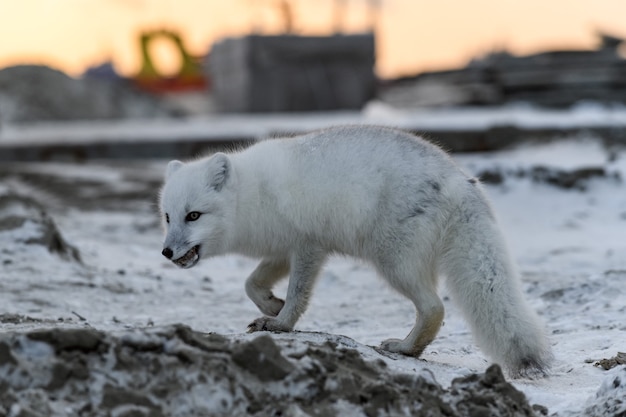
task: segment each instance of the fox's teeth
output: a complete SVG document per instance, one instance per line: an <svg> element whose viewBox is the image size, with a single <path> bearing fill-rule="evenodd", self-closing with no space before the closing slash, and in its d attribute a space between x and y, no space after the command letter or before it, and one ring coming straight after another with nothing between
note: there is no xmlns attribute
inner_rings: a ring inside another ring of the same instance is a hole
<svg viewBox="0 0 626 417"><path fill-rule="evenodd" d="M195 262L199 259L199 255L198 251L199 247L197 244L196 246L192 247L189 251L179 258L175 260L174 259L174 263L184 268L187 264L191 263L195 264Z"/></svg>

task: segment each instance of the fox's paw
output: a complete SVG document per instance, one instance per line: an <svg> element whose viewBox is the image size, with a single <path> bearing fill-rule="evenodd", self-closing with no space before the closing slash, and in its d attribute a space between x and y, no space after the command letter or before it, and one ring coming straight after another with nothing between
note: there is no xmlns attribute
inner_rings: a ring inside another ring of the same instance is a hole
<svg viewBox="0 0 626 417"><path fill-rule="evenodd" d="M289 332L293 329L273 318L269 317L262 317L255 320L248 325L247 332L251 333L259 331L285 332Z"/></svg>
<svg viewBox="0 0 626 417"><path fill-rule="evenodd" d="M399 339L387 339L381 343L380 348L383 350L394 353L400 353L404 354L405 353L402 344L403 341Z"/></svg>
<svg viewBox="0 0 626 417"><path fill-rule="evenodd" d="M284 300L283 300L272 295L267 299L262 302L257 304L260 311L264 314L268 316L273 317L277 316L285 304Z"/></svg>
<svg viewBox="0 0 626 417"><path fill-rule="evenodd" d="M387 339L381 343L380 348L382 350L393 353L397 353L409 356L419 357L423 350L423 348L418 348L415 346L407 344L407 340L395 339Z"/></svg>

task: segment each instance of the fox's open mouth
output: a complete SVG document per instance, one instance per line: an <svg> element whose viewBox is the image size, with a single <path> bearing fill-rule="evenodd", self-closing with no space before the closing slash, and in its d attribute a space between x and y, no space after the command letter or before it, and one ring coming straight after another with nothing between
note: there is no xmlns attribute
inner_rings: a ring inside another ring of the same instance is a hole
<svg viewBox="0 0 626 417"><path fill-rule="evenodd" d="M189 250L186 254L179 258L172 261L178 266L186 269L192 267L198 262L200 257L199 254L199 250L200 246L196 245Z"/></svg>

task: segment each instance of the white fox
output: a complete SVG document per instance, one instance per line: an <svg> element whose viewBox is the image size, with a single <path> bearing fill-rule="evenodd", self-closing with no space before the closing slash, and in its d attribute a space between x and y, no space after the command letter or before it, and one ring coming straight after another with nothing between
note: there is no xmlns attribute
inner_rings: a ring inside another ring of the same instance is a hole
<svg viewBox="0 0 626 417"><path fill-rule="evenodd" d="M297 137L262 141L240 152L228 154L220 153L187 163L172 160L168 165L160 203L167 233L162 254L180 267L191 268L202 258L234 252L263 259L246 281L246 293L265 316L251 322L249 331L291 331L306 308L316 277L329 254L344 254L369 261L390 285L413 302L417 311L416 325L405 339L392 339L382 342L381 349L418 357L435 337L443 321L444 308L437 291L438 273L445 275L453 297L462 309L481 348L514 376L545 374L552 355L542 327L524 299L517 276L488 202L477 180L466 175L441 149L410 134L389 128L369 126L344 126L330 128ZM285 302L273 295L272 286L288 274L289 282Z"/></svg>

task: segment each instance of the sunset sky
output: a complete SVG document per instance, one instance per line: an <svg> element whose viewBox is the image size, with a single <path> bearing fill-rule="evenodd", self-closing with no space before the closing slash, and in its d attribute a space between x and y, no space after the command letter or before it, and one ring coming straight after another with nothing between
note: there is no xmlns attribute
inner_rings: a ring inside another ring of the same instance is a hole
<svg viewBox="0 0 626 417"><path fill-rule="evenodd" d="M216 39L254 32L265 34L279 33L285 28L277 0L0 0L0 67L23 63L47 64L75 75L82 73L86 67L111 59L117 70L127 76L138 70L139 63L137 35L142 30L166 28L180 31L190 51L195 54L204 54ZM376 20L377 48L377 72L382 78L412 74L427 69L440 69L462 65L472 57L496 50L507 49L519 55L546 49L593 48L597 43L596 31L601 30L626 38L626 0L369 0L381 5ZM333 20L335 4L343 5L342 29L349 33L368 29L367 0L291 0L295 32L301 34L330 34L334 28ZM162 56L161 69L169 72L176 64L168 45L164 44L154 50Z"/></svg>

